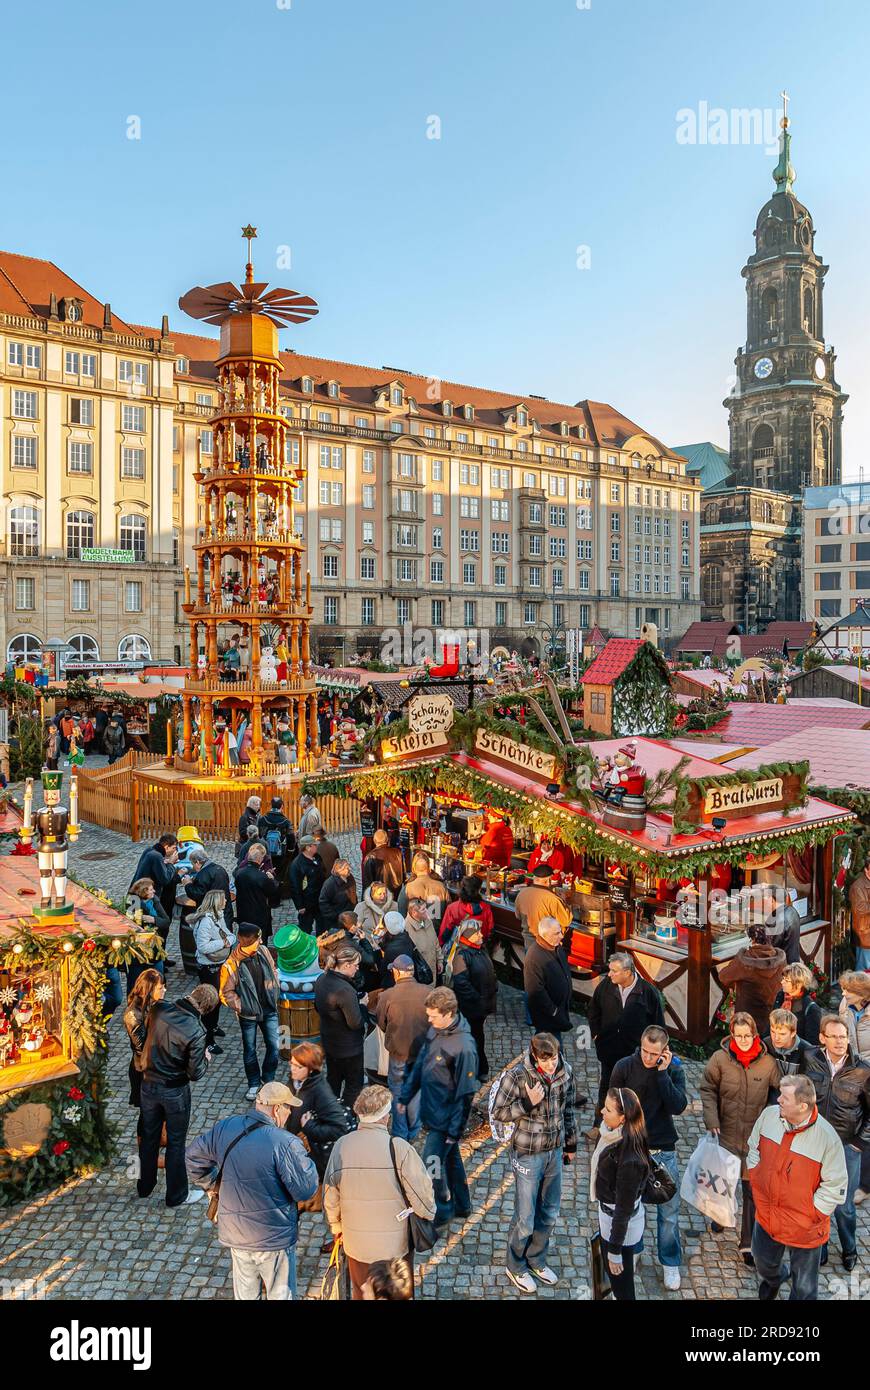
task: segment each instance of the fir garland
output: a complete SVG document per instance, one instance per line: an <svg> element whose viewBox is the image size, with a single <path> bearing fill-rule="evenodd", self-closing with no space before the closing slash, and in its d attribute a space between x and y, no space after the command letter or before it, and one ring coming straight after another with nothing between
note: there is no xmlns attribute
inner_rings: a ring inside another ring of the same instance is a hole
<svg viewBox="0 0 870 1390"><path fill-rule="evenodd" d="M0 970L55 967L65 957L69 963L68 1023L72 1055L79 1067L79 1075L50 1081L0 1095L0 1140L5 1119L24 1103L46 1104L51 1112L49 1131L39 1150L30 1157L14 1158L0 1151L0 1207L8 1206L77 1175L103 1166L115 1152L115 1128L107 1119L106 1024L103 1007L107 967L152 961L165 954L157 933L143 932L124 937L101 933L87 934L74 927L60 937L46 937L22 919L13 938L0 942Z"/></svg>

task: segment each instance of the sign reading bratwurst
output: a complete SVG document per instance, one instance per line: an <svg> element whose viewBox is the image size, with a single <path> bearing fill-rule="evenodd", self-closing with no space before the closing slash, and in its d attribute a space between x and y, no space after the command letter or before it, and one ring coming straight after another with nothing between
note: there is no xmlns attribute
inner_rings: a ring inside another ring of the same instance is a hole
<svg viewBox="0 0 870 1390"><path fill-rule="evenodd" d="M703 816L708 817L750 813L756 810L772 809L783 805L783 778L774 778L761 781L735 783L708 787L703 806Z"/></svg>
<svg viewBox="0 0 870 1390"><path fill-rule="evenodd" d="M515 770L519 770L531 777L547 783L558 780L559 770L554 756L490 731L482 727L476 731L475 750Z"/></svg>

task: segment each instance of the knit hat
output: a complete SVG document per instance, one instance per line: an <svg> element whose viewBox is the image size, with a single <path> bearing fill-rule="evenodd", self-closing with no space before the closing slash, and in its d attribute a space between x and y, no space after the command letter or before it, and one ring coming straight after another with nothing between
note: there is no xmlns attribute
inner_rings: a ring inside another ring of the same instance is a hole
<svg viewBox="0 0 870 1390"><path fill-rule="evenodd" d="M399 934L405 929L405 920L401 913L395 912L388 912L383 919L385 929L389 934L394 936Z"/></svg>
<svg viewBox="0 0 870 1390"><path fill-rule="evenodd" d="M274 938L274 944L277 950L278 966L283 973L290 974L305 970L317 960L318 952L318 945L315 937L304 931L297 924L289 923L279 929Z"/></svg>

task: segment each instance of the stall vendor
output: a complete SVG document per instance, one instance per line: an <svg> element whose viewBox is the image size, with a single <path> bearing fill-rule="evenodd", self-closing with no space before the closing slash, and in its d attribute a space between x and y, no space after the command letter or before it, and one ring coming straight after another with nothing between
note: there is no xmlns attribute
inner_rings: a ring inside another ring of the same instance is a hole
<svg viewBox="0 0 870 1390"><path fill-rule="evenodd" d="M539 923L545 918L555 918L565 930L572 921L572 912L551 889L552 871L548 865L540 864L533 872L532 881L521 889L515 900L515 911L524 932L537 939Z"/></svg>
<svg viewBox="0 0 870 1390"><path fill-rule="evenodd" d="M505 868L509 868L513 854L514 838L508 817L503 817L490 823L481 839L480 844L483 862Z"/></svg>
<svg viewBox="0 0 870 1390"><path fill-rule="evenodd" d="M528 862L528 871L532 871L540 864L547 864L553 873L564 873L568 864L566 853L563 846L556 844L547 837L542 837L540 843L533 849Z"/></svg>

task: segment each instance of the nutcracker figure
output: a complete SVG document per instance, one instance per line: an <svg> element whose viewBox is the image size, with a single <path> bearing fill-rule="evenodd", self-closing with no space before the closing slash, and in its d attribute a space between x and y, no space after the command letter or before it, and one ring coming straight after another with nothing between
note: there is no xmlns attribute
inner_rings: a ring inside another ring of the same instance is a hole
<svg viewBox="0 0 870 1390"><path fill-rule="evenodd" d="M33 794L33 778L28 778L25 786L24 819L20 835L26 843L37 833L39 837L38 862L42 908L58 911L66 907L67 859L68 846L67 837L74 842L80 832L77 822L77 783L74 777L70 782L70 809L60 804L62 780L62 772L44 769L41 775L43 791L43 805L34 813L32 808Z"/></svg>

